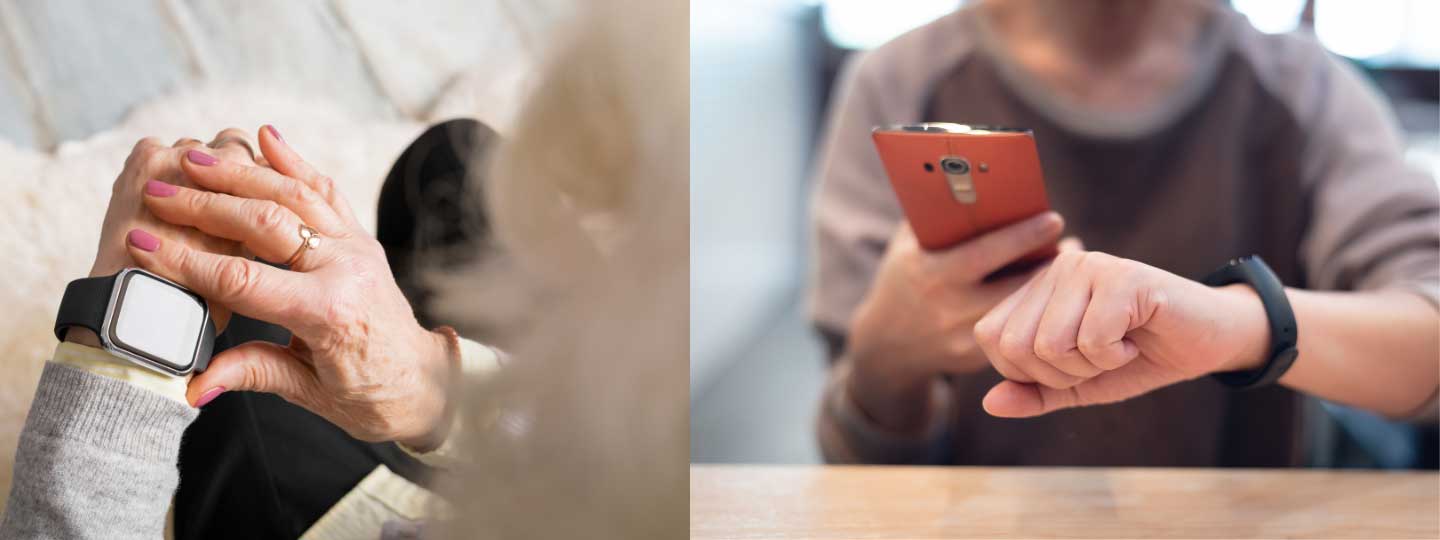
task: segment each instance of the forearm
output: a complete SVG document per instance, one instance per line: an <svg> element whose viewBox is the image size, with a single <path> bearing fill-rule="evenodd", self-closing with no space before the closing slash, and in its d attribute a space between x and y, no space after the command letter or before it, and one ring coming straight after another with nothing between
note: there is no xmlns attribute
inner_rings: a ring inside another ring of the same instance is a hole
<svg viewBox="0 0 1440 540"><path fill-rule="evenodd" d="M1419 295L1401 290L1353 292L1323 292L1288 289L1287 293L1297 319L1299 334L1299 357L1280 382L1298 391L1393 417L1411 416L1432 398L1440 385L1440 311Z"/></svg>
<svg viewBox="0 0 1440 540"><path fill-rule="evenodd" d="M12 488L4 521L0 525L0 538L55 537L78 538L161 538L167 509L178 482L177 462L181 436L198 412L174 400L121 381L53 362L46 365L17 449Z"/></svg>

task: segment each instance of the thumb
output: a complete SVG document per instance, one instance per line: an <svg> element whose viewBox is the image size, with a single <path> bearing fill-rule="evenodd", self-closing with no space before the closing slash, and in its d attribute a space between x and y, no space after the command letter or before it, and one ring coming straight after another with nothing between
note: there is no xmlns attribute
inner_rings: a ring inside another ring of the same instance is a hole
<svg viewBox="0 0 1440 540"><path fill-rule="evenodd" d="M1025 418L1043 415L1061 409L1076 406L1074 389L1056 390L1033 383L1022 383L1006 380L993 387L983 398L982 407L990 415L1002 418Z"/></svg>
<svg viewBox="0 0 1440 540"><path fill-rule="evenodd" d="M309 396L313 396L318 388L318 382L311 368L297 357L290 349L269 342L253 341L227 350L215 356L211 361L206 371L193 377L188 385L187 400L197 408L202 407L226 391L257 391L277 394L288 401L304 406Z"/></svg>
<svg viewBox="0 0 1440 540"><path fill-rule="evenodd" d="M1068 408L1106 404L1127 400L1186 379L1185 374L1175 372L1142 357L1115 370L1102 373L1093 378L1067 389L1056 389L1037 384L1002 381L988 392L982 402L983 409L993 416L1007 418L1021 418L1037 416Z"/></svg>

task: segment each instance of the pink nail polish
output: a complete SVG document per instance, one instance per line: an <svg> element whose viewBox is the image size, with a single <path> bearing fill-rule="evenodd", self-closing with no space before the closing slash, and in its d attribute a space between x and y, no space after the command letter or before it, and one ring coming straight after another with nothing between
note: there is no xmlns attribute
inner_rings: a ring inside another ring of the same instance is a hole
<svg viewBox="0 0 1440 540"><path fill-rule="evenodd" d="M157 197L169 197L174 195L178 192L178 188L174 185L156 180L150 180L146 182L145 189L146 194Z"/></svg>
<svg viewBox="0 0 1440 540"><path fill-rule="evenodd" d="M221 394L227 390L224 386L212 388L206 391L196 400L195 407L199 409L212 401Z"/></svg>
<svg viewBox="0 0 1440 540"><path fill-rule="evenodd" d="M266 124L265 129L274 137L280 141L285 142L285 140L280 134L273 126Z"/></svg>
<svg viewBox="0 0 1440 540"><path fill-rule="evenodd" d="M210 166L215 165L218 161L216 158L205 153L195 150L187 150L186 155L187 159L193 163L203 166Z"/></svg>
<svg viewBox="0 0 1440 540"><path fill-rule="evenodd" d="M152 252L156 250L160 245L160 240L147 232L140 229L132 229L127 235L127 239L128 243L143 251Z"/></svg>

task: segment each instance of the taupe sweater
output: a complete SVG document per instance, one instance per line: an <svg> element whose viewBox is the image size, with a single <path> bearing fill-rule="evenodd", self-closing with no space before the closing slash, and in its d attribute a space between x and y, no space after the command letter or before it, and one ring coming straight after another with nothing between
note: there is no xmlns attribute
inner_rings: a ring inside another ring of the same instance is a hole
<svg viewBox="0 0 1440 540"><path fill-rule="evenodd" d="M1288 286L1329 290L1403 288L1440 302L1440 198L1433 178L1405 164L1399 130L1380 98L1352 67L1327 53L1308 35L1262 35L1236 13L1222 9L1212 20L1195 52L1200 68L1189 87L1134 115L1096 114L1043 93L1040 84L1014 68L977 9L966 8L902 36L851 63L833 106L819 166L814 208L817 271L811 289L813 322L831 344L832 358L841 357L851 314L866 292L890 236L903 217L869 137L872 126L923 120L1033 127L1052 205L1088 248L1136 260L1195 279L1233 257L1260 253ZM992 418L981 411L980 398L1000 378L992 370L941 382L935 404L937 422L925 433L901 438L872 427L842 393L849 372L841 362L832 372L819 425L823 451L830 461L913 462L1003 465L1279 466L1297 464L1303 452L1296 394L1282 388L1235 394L1206 379L1176 385L1121 404L1070 410L1026 420Z"/></svg>

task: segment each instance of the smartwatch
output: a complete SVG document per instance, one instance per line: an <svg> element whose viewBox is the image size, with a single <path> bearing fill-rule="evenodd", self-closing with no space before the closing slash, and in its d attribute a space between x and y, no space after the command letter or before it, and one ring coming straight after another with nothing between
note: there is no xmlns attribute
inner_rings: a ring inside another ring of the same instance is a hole
<svg viewBox="0 0 1440 540"><path fill-rule="evenodd" d="M1280 279L1257 254L1232 260L1203 279L1202 283L1212 287L1244 282L1254 289L1262 302L1268 321L1270 333L1269 358L1263 366L1255 370L1216 373L1211 375L1224 385L1239 389L1247 389L1261 387L1275 383L1288 371L1298 356L1297 344L1297 323Z"/></svg>
<svg viewBox="0 0 1440 540"><path fill-rule="evenodd" d="M138 268L126 268L114 275L79 279L69 283L61 302L54 329L57 337L63 341L67 330L72 327L88 328L98 336L104 350L146 368L173 376L181 376L203 371L210 360L214 345L216 330L204 299L180 285Z"/></svg>

